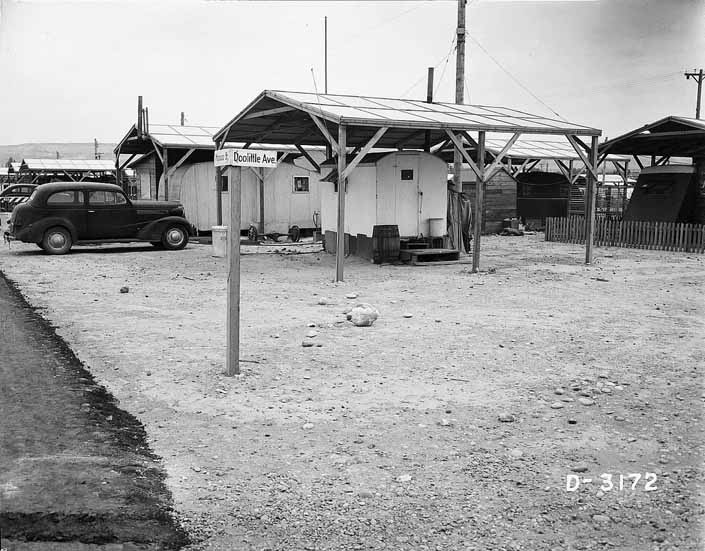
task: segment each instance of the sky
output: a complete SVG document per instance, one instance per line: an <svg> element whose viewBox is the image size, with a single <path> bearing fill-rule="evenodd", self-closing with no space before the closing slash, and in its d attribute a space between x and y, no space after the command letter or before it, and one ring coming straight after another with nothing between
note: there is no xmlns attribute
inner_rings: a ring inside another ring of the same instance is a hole
<svg viewBox="0 0 705 551"><path fill-rule="evenodd" d="M136 120L137 95L143 95L151 123L177 124L183 110L187 123L222 127L264 89L324 92L324 17L328 17L328 91L332 93L425 99L427 67L435 67L434 100L454 101L457 0L399 1L356 1L88 0L67 2L60 0L0 0L0 145L33 142L118 142ZM467 8L466 103L506 106L603 129L603 136L612 137L667 115L694 116L697 86L682 73L705 67L705 0L469 0Z"/></svg>

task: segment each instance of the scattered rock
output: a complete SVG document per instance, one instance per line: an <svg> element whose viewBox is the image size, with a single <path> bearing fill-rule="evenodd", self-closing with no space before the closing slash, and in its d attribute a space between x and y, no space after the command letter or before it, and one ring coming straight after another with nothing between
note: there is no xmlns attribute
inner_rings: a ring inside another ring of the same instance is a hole
<svg viewBox="0 0 705 551"><path fill-rule="evenodd" d="M560 409L564 407L564 404L560 402L555 402L550 405L551 410L552 409Z"/></svg>
<svg viewBox="0 0 705 551"><path fill-rule="evenodd" d="M515 458L519 458L523 456L524 455L522 450L515 448L510 451L510 455Z"/></svg>
<svg viewBox="0 0 705 551"><path fill-rule="evenodd" d="M503 413L498 416L498 420L501 422L507 423L516 422L516 419L517 420L515 415L510 413Z"/></svg>
<svg viewBox="0 0 705 551"><path fill-rule="evenodd" d="M412 476L410 475L401 475L396 477L396 481L401 483L405 483L410 481L412 480Z"/></svg>
<svg viewBox="0 0 705 551"><path fill-rule="evenodd" d="M577 420L573 418L570 418L567 420L568 424L574 425L577 424Z"/></svg>
<svg viewBox="0 0 705 551"><path fill-rule="evenodd" d="M620 422L625 421L625 418L622 416L615 416L615 420Z"/></svg>
<svg viewBox="0 0 705 551"><path fill-rule="evenodd" d="M358 497L363 498L370 498L374 497L374 494L372 492L366 491L361 491L358 493Z"/></svg>
<svg viewBox="0 0 705 551"><path fill-rule="evenodd" d="M585 390L582 390L578 392L579 396L588 397L588 398L591 397L591 393L589 391Z"/></svg>
<svg viewBox="0 0 705 551"><path fill-rule="evenodd" d="M315 344L311 341L309 340L306 340L302 341L302 347L313 347L314 345Z"/></svg>
<svg viewBox="0 0 705 551"><path fill-rule="evenodd" d="M306 325L310 328L312 328L316 327L316 324L311 322Z"/></svg>
<svg viewBox="0 0 705 551"><path fill-rule="evenodd" d="M409 313L404 313L403 316L405 318L412 318L413 316L413 314Z"/></svg>
<svg viewBox="0 0 705 551"><path fill-rule="evenodd" d="M312 429L314 426L314 424L309 422L310 423L305 423L302 427L303 429L308 430Z"/></svg>
<svg viewBox="0 0 705 551"><path fill-rule="evenodd" d="M327 298L325 297L320 297L318 300L318 304L321 305L325 305L329 304L329 302Z"/></svg>
<svg viewBox="0 0 705 551"><path fill-rule="evenodd" d="M579 403L585 406L591 406L595 404L595 401L589 398L584 397L580 397L578 400Z"/></svg>
<svg viewBox="0 0 705 551"><path fill-rule="evenodd" d="M579 473L586 472L588 471L588 466L583 463L579 463L581 464L577 464L572 467L571 466L571 471Z"/></svg>
<svg viewBox="0 0 705 551"><path fill-rule="evenodd" d="M129 293L129 287L125 286L124 286L120 288L120 293L126 294L124 293Z"/></svg>
<svg viewBox="0 0 705 551"><path fill-rule="evenodd" d="M562 395L566 392L565 391L563 388L557 388L554 390L554 394L558 395Z"/></svg>
<svg viewBox="0 0 705 551"><path fill-rule="evenodd" d="M609 516L600 514L597 514L592 517L593 521L601 524L605 524L611 522L611 518Z"/></svg>
<svg viewBox="0 0 705 551"><path fill-rule="evenodd" d="M567 396L564 397L560 399L562 400L560 401L568 403L576 401L574 399L574 398Z"/></svg>
<svg viewBox="0 0 705 551"><path fill-rule="evenodd" d="M445 427L449 427L453 426L453 424L452 420L444 418L443 418L437 423L441 426Z"/></svg>
<svg viewBox="0 0 705 551"><path fill-rule="evenodd" d="M350 313L350 318L349 319L354 325L359 327L370 326L379 318L379 311L372 305L364 303L361 303L354 306Z"/></svg>
<svg viewBox="0 0 705 551"><path fill-rule="evenodd" d="M315 338L318 334L318 332L313 330L306 332L306 337L309 338Z"/></svg>
<svg viewBox="0 0 705 551"><path fill-rule="evenodd" d="M349 293L345 295L345 298L350 299L355 299L359 296L355 293Z"/></svg>

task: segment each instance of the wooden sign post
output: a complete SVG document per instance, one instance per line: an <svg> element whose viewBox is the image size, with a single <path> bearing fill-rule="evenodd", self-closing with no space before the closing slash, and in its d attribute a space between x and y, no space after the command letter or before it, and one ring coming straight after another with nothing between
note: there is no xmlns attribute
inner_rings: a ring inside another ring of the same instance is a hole
<svg viewBox="0 0 705 551"><path fill-rule="evenodd" d="M214 163L216 167L227 167L229 190L230 217L227 237L228 243L227 311L227 327L226 376L232 376L240 374L239 362L240 326L240 246L242 166L269 167L276 167L277 163L278 151L266 151L223 149L215 152Z"/></svg>

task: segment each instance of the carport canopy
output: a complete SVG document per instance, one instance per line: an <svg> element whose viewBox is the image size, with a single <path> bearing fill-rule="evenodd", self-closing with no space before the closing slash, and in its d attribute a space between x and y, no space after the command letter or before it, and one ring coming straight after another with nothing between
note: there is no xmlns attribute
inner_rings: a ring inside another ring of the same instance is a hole
<svg viewBox="0 0 705 551"><path fill-rule="evenodd" d="M652 165L658 165L666 162L672 157L689 157L693 158L705 156L705 121L681 116L668 116L600 144L599 150L600 156L612 154L632 155L642 169L643 165L638 156L651 156Z"/></svg>
<svg viewBox="0 0 705 551"><path fill-rule="evenodd" d="M220 149L226 142L291 144L303 151L306 146L330 146L338 161L338 172L345 180L365 155L375 148L431 150L451 143L475 173L479 183L483 184L499 169L506 154L520 137L524 134L565 136L577 155L588 166L589 183L594 195L597 161L597 140L601 133L599 129L540 116L509 108L362 96L264 90L243 110L215 134L216 149ZM336 254L336 281L343 281L345 197L345 183L338 187L337 247ZM479 270L480 235L483 194L480 184L476 195L473 256L473 271ZM505 145L490 163L486 163L486 135L489 131L506 135ZM587 226L586 263L592 259L592 230L594 223L594 199L586 202L586 222ZM470 155L464 143L477 143L476 162ZM580 138L589 136L592 142L588 145ZM354 157L348 165L346 156L351 153Z"/></svg>

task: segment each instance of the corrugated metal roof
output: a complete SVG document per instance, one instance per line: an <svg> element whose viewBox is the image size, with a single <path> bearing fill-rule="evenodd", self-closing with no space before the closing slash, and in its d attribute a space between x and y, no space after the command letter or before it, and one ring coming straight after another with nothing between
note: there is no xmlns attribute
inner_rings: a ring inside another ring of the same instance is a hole
<svg viewBox="0 0 705 551"><path fill-rule="evenodd" d="M413 128L450 128L468 130L478 130L562 134L569 133L577 135L601 135L601 130L582 125L558 120L504 107L499 107L436 102L430 103L418 100L410 100L364 96L323 94L282 91L265 91L263 95L285 104L320 116L335 123L366 126L383 126ZM246 114L247 110L242 112L241 117Z"/></svg>
<svg viewBox="0 0 705 551"><path fill-rule="evenodd" d="M507 153L507 157L526 159L547 159L570 160L581 160L568 140L564 137L530 136L532 137L520 138L515 142ZM486 138L486 146L488 151L497 154L502 150L508 141L507 137L499 138L493 136ZM608 160L628 160L629 156L609 155Z"/></svg>
<svg viewBox="0 0 705 551"><path fill-rule="evenodd" d="M86 172L99 171L101 172L114 171L115 167L113 161L105 160L67 159L24 159L22 163L22 168L27 170L38 171L57 171Z"/></svg>
<svg viewBox="0 0 705 551"><path fill-rule="evenodd" d="M213 135L218 131L218 127L169 125L161 124L149 124L149 135L161 145L189 148L205 148L214 149Z"/></svg>

